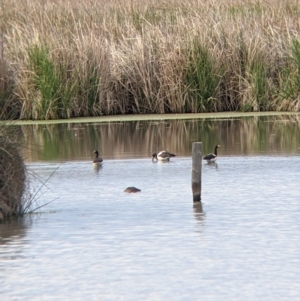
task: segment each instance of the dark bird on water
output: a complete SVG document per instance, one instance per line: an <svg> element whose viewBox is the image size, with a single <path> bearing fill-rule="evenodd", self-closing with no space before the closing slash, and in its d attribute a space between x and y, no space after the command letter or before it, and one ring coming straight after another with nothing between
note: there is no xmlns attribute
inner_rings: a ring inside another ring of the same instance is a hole
<svg viewBox="0 0 300 301"><path fill-rule="evenodd" d="M169 161L171 157L175 157L176 155L172 153L165 151L161 151L158 153L153 153L152 157L152 161L156 160L159 161Z"/></svg>
<svg viewBox="0 0 300 301"><path fill-rule="evenodd" d="M124 191L124 192L129 193L136 193L141 191L141 190L135 187L127 187Z"/></svg>
<svg viewBox="0 0 300 301"><path fill-rule="evenodd" d="M217 149L222 146L218 145L216 145L214 151L214 153L210 154L207 155L203 157L203 159L210 163L213 162L215 162L217 158Z"/></svg>
<svg viewBox="0 0 300 301"><path fill-rule="evenodd" d="M93 159L93 164L94 166L98 166L102 165L103 159L99 157L99 154L97 150L95 150L94 149L93 154L95 154L94 161Z"/></svg>

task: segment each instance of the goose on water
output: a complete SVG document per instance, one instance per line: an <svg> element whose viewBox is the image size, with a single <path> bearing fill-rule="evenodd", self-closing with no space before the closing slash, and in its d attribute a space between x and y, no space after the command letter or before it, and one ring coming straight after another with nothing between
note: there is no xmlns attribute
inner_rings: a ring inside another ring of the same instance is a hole
<svg viewBox="0 0 300 301"><path fill-rule="evenodd" d="M203 157L203 159L210 163L215 162L217 158L217 149L222 146L218 145L216 145L214 151L214 153L210 154L207 155Z"/></svg>
<svg viewBox="0 0 300 301"><path fill-rule="evenodd" d="M95 150L94 149L93 154L95 154L94 161L93 159L93 164L94 166L98 166L102 165L103 159L99 157L99 154L97 150Z"/></svg>
<svg viewBox="0 0 300 301"><path fill-rule="evenodd" d="M152 157L152 161L156 160L159 161L169 161L171 157L175 157L176 155L172 153L165 151L161 151L158 153L153 153Z"/></svg>

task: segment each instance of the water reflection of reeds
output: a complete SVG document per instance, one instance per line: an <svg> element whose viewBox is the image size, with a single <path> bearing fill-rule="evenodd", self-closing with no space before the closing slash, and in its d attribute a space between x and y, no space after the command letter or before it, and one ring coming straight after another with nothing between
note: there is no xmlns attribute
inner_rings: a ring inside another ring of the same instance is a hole
<svg viewBox="0 0 300 301"><path fill-rule="evenodd" d="M221 144L220 155L235 155L269 153L297 153L300 143L300 119L298 114L292 116L253 117L237 119L195 120L147 121L118 122L105 123L31 125L21 126L27 149L26 157L27 161L51 160L88 160L92 158L92 151L98 148L103 158L125 158L150 157L152 152L164 149L174 152L180 156L191 156L192 141L203 141L203 153L211 152L216 143Z"/></svg>

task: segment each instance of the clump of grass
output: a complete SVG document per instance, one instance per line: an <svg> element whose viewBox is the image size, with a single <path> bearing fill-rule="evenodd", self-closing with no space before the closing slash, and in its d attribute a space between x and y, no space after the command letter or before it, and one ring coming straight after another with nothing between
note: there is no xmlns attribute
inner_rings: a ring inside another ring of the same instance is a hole
<svg viewBox="0 0 300 301"><path fill-rule="evenodd" d="M32 115L37 119L52 119L69 118L73 115L71 113L72 107L72 98L76 95L77 81L73 81L72 75L73 71L70 71L67 66L63 65L64 61L60 62L61 64L57 66L53 59L51 59L49 48L39 47L35 45L28 50L29 64L29 69L33 75L31 77L32 81L31 90L33 91L32 100L33 105L32 110Z"/></svg>
<svg viewBox="0 0 300 301"><path fill-rule="evenodd" d="M293 110L300 111L300 42L296 39L292 39L289 48L289 52L288 57L282 65L278 72L278 88L277 107L284 110Z"/></svg>
<svg viewBox="0 0 300 301"><path fill-rule="evenodd" d="M187 76L188 96L191 100L191 112L212 112L217 110L217 89L219 85L221 76L216 63L213 58L210 54L208 50L197 41L194 41L193 47L189 56L187 70Z"/></svg>
<svg viewBox="0 0 300 301"><path fill-rule="evenodd" d="M0 132L0 217L5 218L14 215L18 215L22 213L24 202L26 202L24 198L26 189L26 169L22 158L20 154L20 145L12 138L7 133L8 130L1 125Z"/></svg>
<svg viewBox="0 0 300 301"><path fill-rule="evenodd" d="M39 186L34 190L31 189L31 180L34 175L27 170L24 160L21 154L23 150L22 142L19 142L17 129L11 124L8 122L0 125L0 221L12 217L21 217L36 211L47 204L38 205L37 201L43 194L43 189L48 181L57 169L56 168L46 181L41 182Z"/></svg>
<svg viewBox="0 0 300 301"><path fill-rule="evenodd" d="M33 96L33 109L35 114L36 119L53 119L57 116L60 109L59 106L59 101L60 95L58 94L59 90L59 86L60 82L56 72L54 64L49 57L49 50L44 48L40 48L37 46L32 47L28 52L29 58L29 62L30 70L33 74L32 79L33 89L35 92Z"/></svg>
<svg viewBox="0 0 300 301"><path fill-rule="evenodd" d="M247 68L245 79L244 77L246 91L245 95L244 100L241 104L241 111L268 111L268 99L267 74L267 67L263 64L264 61L257 58L254 59Z"/></svg>

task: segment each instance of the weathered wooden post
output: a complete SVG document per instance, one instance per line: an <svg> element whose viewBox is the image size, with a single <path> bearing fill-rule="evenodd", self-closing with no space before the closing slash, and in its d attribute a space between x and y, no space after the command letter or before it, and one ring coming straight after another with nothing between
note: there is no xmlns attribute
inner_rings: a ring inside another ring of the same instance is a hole
<svg viewBox="0 0 300 301"><path fill-rule="evenodd" d="M202 142L194 142L192 146L192 185L193 201L194 203L201 202L201 183L202 163L202 152L201 154L202 148Z"/></svg>

